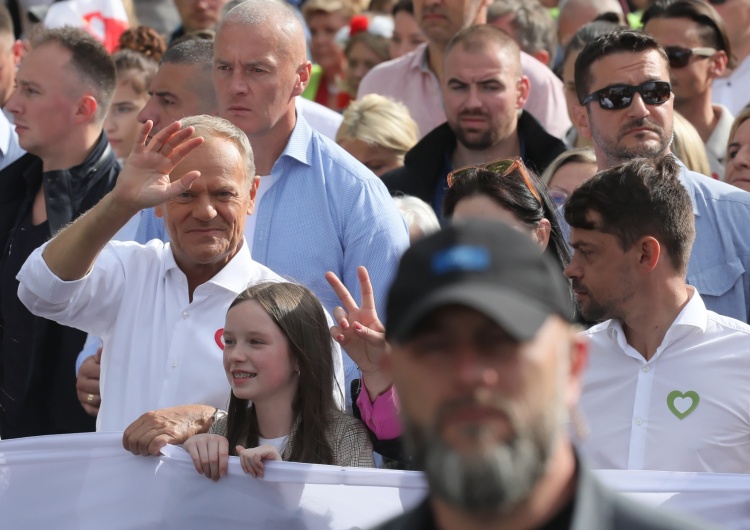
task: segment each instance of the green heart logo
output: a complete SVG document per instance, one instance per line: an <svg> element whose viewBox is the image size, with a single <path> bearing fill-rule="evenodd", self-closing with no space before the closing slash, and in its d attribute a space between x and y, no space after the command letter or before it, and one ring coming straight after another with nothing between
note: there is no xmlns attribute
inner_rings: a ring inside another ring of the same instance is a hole
<svg viewBox="0 0 750 530"><path fill-rule="evenodd" d="M668 394L667 399L667 405L670 410L678 419L682 420L696 409L700 400L699 395L694 391L687 391L684 394L676 389Z"/></svg>

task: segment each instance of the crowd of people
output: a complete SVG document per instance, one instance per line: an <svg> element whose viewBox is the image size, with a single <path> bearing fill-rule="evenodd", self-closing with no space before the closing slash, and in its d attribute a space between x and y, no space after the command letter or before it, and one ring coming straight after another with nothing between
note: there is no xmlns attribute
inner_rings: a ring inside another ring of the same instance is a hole
<svg viewBox="0 0 750 530"><path fill-rule="evenodd" d="M277 0L174 0L182 24L165 32L160 21L144 19L123 33L114 54L81 28L16 28L10 11L0 8L0 438L95 431L122 431L124 448L138 455L156 455L165 444L184 444L198 472L216 481L226 474L229 455L238 456L246 473L262 478L267 460L424 470L430 487L430 500L383 528L473 528L500 521L526 528L600 528L612 521L626 528L697 528L700 524L641 509L605 492L585 467L750 474L750 235L750 93L750 0L660 0L639 2L568 0L306 0L299 4Z"/></svg>

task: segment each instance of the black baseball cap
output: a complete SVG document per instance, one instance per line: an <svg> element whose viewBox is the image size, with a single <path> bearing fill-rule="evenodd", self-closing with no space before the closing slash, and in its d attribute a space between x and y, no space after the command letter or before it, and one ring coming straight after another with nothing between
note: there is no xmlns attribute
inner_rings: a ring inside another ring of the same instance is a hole
<svg viewBox="0 0 750 530"><path fill-rule="evenodd" d="M418 241L403 255L394 281L388 295L386 311L386 338L405 343L423 318L436 309L455 304L466 306L483 313L503 327L505 331L518 341L527 341L533 338L548 316L555 314L569 322L573 314L572 299L568 283L556 262L544 254L529 236L504 223L480 220L473 220L454 224Z"/></svg>

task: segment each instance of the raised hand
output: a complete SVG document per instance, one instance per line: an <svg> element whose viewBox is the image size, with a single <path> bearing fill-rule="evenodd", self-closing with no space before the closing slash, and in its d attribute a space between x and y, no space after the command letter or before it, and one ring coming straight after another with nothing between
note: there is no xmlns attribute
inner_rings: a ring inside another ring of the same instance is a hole
<svg viewBox="0 0 750 530"><path fill-rule="evenodd" d="M262 445L258 447L247 449L240 445L236 445L236 451L240 459L241 464L244 471L256 478L262 478L264 475L264 466L263 461L268 460L274 460L281 461L282 459L278 451L275 447L268 445Z"/></svg>
<svg viewBox="0 0 750 530"><path fill-rule="evenodd" d="M138 131L135 145L120 174L113 192L122 203L131 206L135 211L158 205L190 188L192 184L200 175L200 171L189 171L177 179L171 180L170 175L177 165L191 152L203 143L203 137L192 137L194 130L191 126L181 130L181 122L174 122L159 132L146 144L146 140L153 125L151 121L147 121Z"/></svg>
<svg viewBox="0 0 750 530"><path fill-rule="evenodd" d="M331 335L333 339L339 342L363 373L381 371L380 363L382 356L388 352L388 345L385 339L385 329L377 315L373 291L366 267L360 266L357 271L362 297L362 306L358 306L346 287L333 272L326 272L325 277L344 307L335 307L333 317L339 325L331 327Z"/></svg>

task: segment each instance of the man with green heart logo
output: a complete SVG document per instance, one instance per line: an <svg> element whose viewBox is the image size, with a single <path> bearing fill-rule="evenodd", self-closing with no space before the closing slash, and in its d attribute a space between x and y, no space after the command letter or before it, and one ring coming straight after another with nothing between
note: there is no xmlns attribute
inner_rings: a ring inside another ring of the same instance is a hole
<svg viewBox="0 0 750 530"><path fill-rule="evenodd" d="M588 372L584 375L581 410L589 425L590 436L579 444L581 450L595 468L732 473L750 473L750 325L707 310L700 294L719 296L716 271L706 270L695 285L686 285L686 270L695 234L696 217L691 199L679 177L680 164L670 156L653 159L637 159L601 172L578 188L565 206L565 217L571 227L570 241L575 253L565 273L570 280L580 312L589 321L603 321L585 332L591 348ZM631 111L635 120L648 115L649 107L641 102Z"/></svg>

